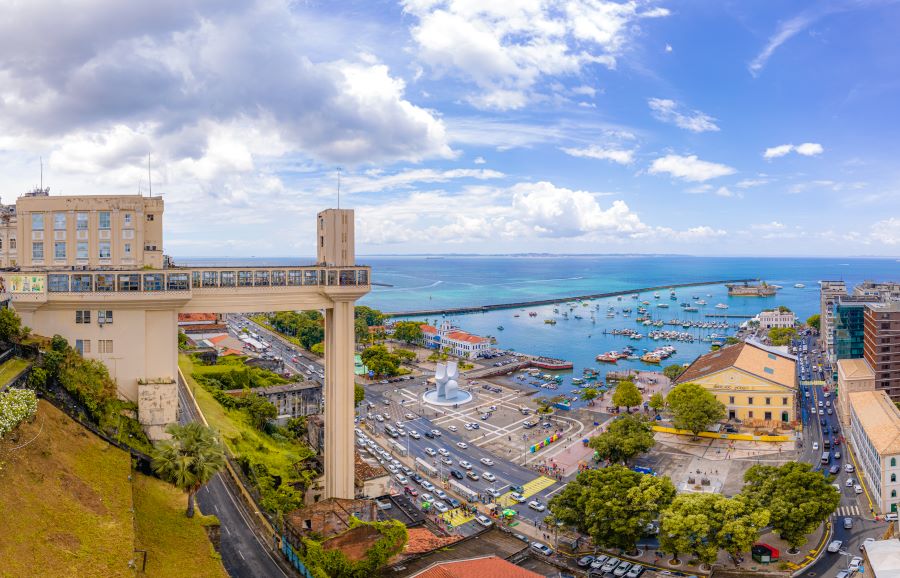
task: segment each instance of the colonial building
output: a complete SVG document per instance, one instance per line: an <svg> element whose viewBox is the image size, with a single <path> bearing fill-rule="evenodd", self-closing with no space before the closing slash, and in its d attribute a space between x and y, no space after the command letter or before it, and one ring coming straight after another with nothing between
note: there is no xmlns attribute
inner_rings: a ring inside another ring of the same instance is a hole
<svg viewBox="0 0 900 578"><path fill-rule="evenodd" d="M51 196L43 189L19 198L15 204L0 211L0 260L8 269L1 273L0 300L8 299L25 324L41 335L62 335L85 356L104 362L116 382L120 397L138 403L139 419L152 438L163 437L166 425L175 422L178 404L177 325L178 313L216 313L297 310L325 310L326 421L325 446L326 492L329 497L353 498L354 338L354 302L370 290L370 269L355 265L353 210L326 210L318 214L316 232L317 263L290 267L174 267L163 255L162 236L163 198L137 195L103 196Z"/></svg>
<svg viewBox="0 0 900 578"><path fill-rule="evenodd" d="M739 420L748 424L758 426L795 425L797 420L796 399L796 358L751 342L741 342L698 357L677 380L676 384L689 382L696 383L708 390L725 406L729 420Z"/></svg>
<svg viewBox="0 0 900 578"><path fill-rule="evenodd" d="M849 394L850 420L850 439L861 470L856 475L864 481L871 492L873 499L882 512L896 512L898 507L900 486L898 479L900 475L900 411L883 390L855 392Z"/></svg>
<svg viewBox="0 0 900 578"><path fill-rule="evenodd" d="M450 321L444 321L439 328L425 324L421 325L423 333L423 346L430 348L444 351L461 358L476 358L490 350L491 343L488 338L471 334L451 325Z"/></svg>
<svg viewBox="0 0 900 578"><path fill-rule="evenodd" d="M794 313L790 311L784 311L777 309L772 310L765 310L757 315L761 329L784 328L789 328L794 326L796 321L796 317Z"/></svg>

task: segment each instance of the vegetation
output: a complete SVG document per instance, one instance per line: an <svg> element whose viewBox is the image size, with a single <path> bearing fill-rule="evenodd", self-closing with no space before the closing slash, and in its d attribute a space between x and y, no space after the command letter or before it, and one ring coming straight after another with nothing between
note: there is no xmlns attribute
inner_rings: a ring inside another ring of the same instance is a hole
<svg viewBox="0 0 900 578"><path fill-rule="evenodd" d="M655 413L658 414L664 409L665 405L665 400L663 394L660 392L655 392L650 398L648 404L649 407L654 410Z"/></svg>
<svg viewBox="0 0 900 578"><path fill-rule="evenodd" d="M49 349L44 354L41 360L33 369L28 382L29 387L42 390L52 383L57 383L69 393L87 412L86 418L109 436L140 451L148 452L153 448L136 418L137 408L136 404L120 400L117 395L117 389L104 364L96 360L86 360L77 351L70 347L63 337L56 335L50 340Z"/></svg>
<svg viewBox="0 0 900 578"><path fill-rule="evenodd" d="M185 425L171 424L165 429L172 437L157 444L153 452L153 469L159 476L187 493L187 503L186 517L194 517L194 495L219 471L224 468L225 462L224 451L211 429L197 422L193 422Z"/></svg>
<svg viewBox="0 0 900 578"><path fill-rule="evenodd" d="M646 526L658 516L671 502L677 492L668 477L656 477L635 472L621 465L612 465L603 469L583 471L549 502L549 509L560 521L590 535L595 545L603 547L617 547L629 551L633 551Z"/></svg>
<svg viewBox="0 0 900 578"><path fill-rule="evenodd" d="M595 388L589 388L591 387L583 389L579 397L584 401L588 401L588 405L594 406L594 400L600 395L598 390Z"/></svg>
<svg viewBox="0 0 900 578"><path fill-rule="evenodd" d="M754 465L744 475L745 485L742 493L752 505L758 509L767 509L771 514L771 526L795 549L805 542L805 537L829 517L840 503L840 491L831 486L831 479L814 470L809 463L789 462L780 466Z"/></svg>
<svg viewBox="0 0 900 578"><path fill-rule="evenodd" d="M544 415L553 413L553 406L558 403L562 402L565 398L561 395L550 397L541 397L534 400L537 405L536 413Z"/></svg>
<svg viewBox="0 0 900 578"><path fill-rule="evenodd" d="M195 366L194 361L186 355L179 355L179 365L206 419L212 428L219 432L222 440L245 474L260 490L262 501L270 505L276 502L269 502L268 493L279 490L282 486L289 486L301 491L308 487L316 476L316 472L308 466L308 460L314 456L314 452L303 440L305 433L305 424L293 423L284 428L268 425L262 430L255 427L249 415L240 408L224 406L218 402L211 391L198 385L194 375L217 366Z"/></svg>
<svg viewBox="0 0 900 578"><path fill-rule="evenodd" d="M775 346L780 346L789 345L794 337L795 338L797 333L794 328L790 327L791 328L771 328L768 332L768 338L771 344Z"/></svg>
<svg viewBox="0 0 900 578"><path fill-rule="evenodd" d="M323 341L324 337L324 319L318 311L306 311L300 312L288 311L274 313L262 318L263 323L270 326L277 331L290 338L294 342L309 350L315 345Z"/></svg>
<svg viewBox="0 0 900 578"><path fill-rule="evenodd" d="M252 392L254 388L285 384L287 380L266 369L244 365L245 358L241 357L222 358L214 365L197 365L192 376L199 383L223 406L232 409L238 409L244 411L253 425L260 430L265 429L269 421L277 417L277 411L274 405L263 397ZM242 390L241 395L232 395L225 392L231 390Z"/></svg>
<svg viewBox="0 0 900 578"><path fill-rule="evenodd" d="M0 387L7 384L29 366L29 361L16 357L11 357L0 365Z"/></svg>
<svg viewBox="0 0 900 578"><path fill-rule="evenodd" d="M177 333L178 343L178 349L181 351L189 349L189 339L185 333L180 331Z"/></svg>
<svg viewBox="0 0 900 578"><path fill-rule="evenodd" d="M393 335L394 339L405 342L409 344L415 343L423 339L423 332L419 322L411 321L397 321L393 327L394 330Z"/></svg>
<svg viewBox="0 0 900 578"><path fill-rule="evenodd" d="M185 517L183 511L183 493L173 486L152 477L135 474L133 484L135 515L135 548L147 551L145 575L150 576L164 576L174 578L226 578L227 574L222 566L219 555L210 544L204 526L219 524L215 516L198 516L190 520Z"/></svg>
<svg viewBox="0 0 900 578"><path fill-rule="evenodd" d="M365 397L365 391L363 387L359 384L355 383L354 386L354 405L358 405Z"/></svg>
<svg viewBox="0 0 900 578"><path fill-rule="evenodd" d="M0 439L15 428L22 422L33 418L37 410L37 398L33 390L23 389L11 389L8 391L0 392Z"/></svg>
<svg viewBox="0 0 900 578"><path fill-rule="evenodd" d="M409 372L400 366L404 359L408 359L410 353L414 357L413 353L407 350L401 350L390 352L385 345L374 345L364 349L360 356L365 366L377 376L383 376L390 377ZM398 353L398 351L406 352L403 354Z"/></svg>
<svg viewBox="0 0 900 578"><path fill-rule="evenodd" d="M761 529L768 523L769 512L765 510L756 510L741 496L729 499L719 493L679 494L661 517L659 537L661 550L672 554L677 560L679 553L690 553L706 564L714 563L721 548L734 556L749 549L758 538Z"/></svg>
<svg viewBox="0 0 900 578"><path fill-rule="evenodd" d="M650 424L640 416L630 415L624 415L612 421L605 432L591 438L588 445L598 452L598 457L614 463L626 463L632 458L651 449L655 443Z"/></svg>
<svg viewBox="0 0 900 578"><path fill-rule="evenodd" d="M381 522L364 522L351 515L350 522L350 531L359 526L373 527L380 535L379 539L368 549L358 561L351 561L344 552L336 548L326 548L325 544L309 538L303 538L304 553L303 558L305 564L315 578L369 578L378 574L378 572L392 557L401 552L408 539L408 535L405 525L395 519Z"/></svg>
<svg viewBox="0 0 900 578"><path fill-rule="evenodd" d="M612 402L616 407L625 406L630 414L631 407L639 406L643 399L641 393L633 382L629 380L619 382L612 396Z"/></svg>
<svg viewBox="0 0 900 578"><path fill-rule="evenodd" d="M700 385L693 383L684 383L676 386L669 392L666 401L672 414L672 421L676 428L683 429L690 431L696 436L700 432L705 431L713 424L725 417L725 406L717 400L715 396Z"/></svg>
<svg viewBox="0 0 900 578"><path fill-rule="evenodd" d="M815 314L806 319L806 324L817 331L819 331L820 327L820 314Z"/></svg>
<svg viewBox="0 0 900 578"><path fill-rule="evenodd" d="M354 315L356 319L361 319L368 327L384 325L384 314L379 310L363 305L357 305L355 308Z"/></svg>
<svg viewBox="0 0 900 578"><path fill-rule="evenodd" d="M30 329L26 326L22 326L20 318L14 310L10 308L0 309L0 341L11 343L19 343L26 339L30 333Z"/></svg>
<svg viewBox="0 0 900 578"><path fill-rule="evenodd" d="M735 345L741 342L741 340L734 336L727 336L725 340L725 345Z"/></svg>
<svg viewBox="0 0 900 578"><path fill-rule="evenodd" d="M681 364L672 364L667 366L663 370L663 374L672 381L674 382L681 373L683 373L686 368Z"/></svg>

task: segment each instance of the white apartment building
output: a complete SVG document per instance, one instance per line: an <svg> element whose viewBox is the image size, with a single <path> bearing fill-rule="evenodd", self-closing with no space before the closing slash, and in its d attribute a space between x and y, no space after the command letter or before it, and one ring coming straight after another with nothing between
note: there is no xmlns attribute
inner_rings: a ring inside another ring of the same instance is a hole
<svg viewBox="0 0 900 578"><path fill-rule="evenodd" d="M850 439L861 470L856 473L860 480L865 483L872 495L873 500L882 513L897 512L900 501L900 423L900 412L885 391L881 390L852 392L848 395L850 408Z"/></svg>
<svg viewBox="0 0 900 578"><path fill-rule="evenodd" d="M845 281L820 281L820 335L826 356L830 361L834 362L835 358L834 345L834 316L833 305L836 298L848 295Z"/></svg>
<svg viewBox="0 0 900 578"><path fill-rule="evenodd" d="M767 310L763 311L756 316L758 320L761 328L765 329L780 328L789 328L794 326L796 322L796 315L790 311L782 311L776 309L772 310Z"/></svg>

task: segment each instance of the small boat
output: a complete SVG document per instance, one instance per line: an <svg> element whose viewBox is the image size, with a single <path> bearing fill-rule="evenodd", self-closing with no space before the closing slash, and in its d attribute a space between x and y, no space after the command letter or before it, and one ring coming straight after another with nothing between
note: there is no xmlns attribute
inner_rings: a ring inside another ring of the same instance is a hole
<svg viewBox="0 0 900 578"><path fill-rule="evenodd" d="M619 358L619 354L615 351L611 351L597 356L595 360L606 363L616 363Z"/></svg>
<svg viewBox="0 0 900 578"><path fill-rule="evenodd" d="M715 308L720 309L728 309L728 305L722 303L718 303L720 304L715 305Z"/></svg>
<svg viewBox="0 0 900 578"><path fill-rule="evenodd" d="M640 360L646 363L650 363L659 364L661 360L660 356L654 353L647 353L641 356Z"/></svg>
<svg viewBox="0 0 900 578"><path fill-rule="evenodd" d="M684 310L686 312L697 312L700 310L696 307L688 306L689 307L685 307Z"/></svg>
<svg viewBox="0 0 900 578"><path fill-rule="evenodd" d="M669 304L665 303L660 303L656 305L660 308L668 308L669 306Z"/></svg>
<svg viewBox="0 0 900 578"><path fill-rule="evenodd" d="M702 306L707 305L707 302L705 300L701 299L697 301L697 304Z"/></svg>
<svg viewBox="0 0 900 578"><path fill-rule="evenodd" d="M793 287L798 288L805 288L805 284L799 283L797 283L793 285L795 286Z"/></svg>
<svg viewBox="0 0 900 578"><path fill-rule="evenodd" d="M556 320L552 319L546 319L545 318L544 323L550 325L554 325L557 323Z"/></svg>
<svg viewBox="0 0 900 578"><path fill-rule="evenodd" d="M574 378L573 377L572 382L574 385L580 385L584 383L584 380L580 378Z"/></svg>
<svg viewBox="0 0 900 578"><path fill-rule="evenodd" d="M581 316L576 314L575 316L574 314L574 319L583 319L583 317Z"/></svg>
<svg viewBox="0 0 900 578"><path fill-rule="evenodd" d="M497 330L502 331L504 330L504 327L502 325L498 325L500 326L497 326Z"/></svg>
<svg viewBox="0 0 900 578"><path fill-rule="evenodd" d="M659 299L660 297L659 293L654 293L653 297L655 298L653 299Z"/></svg>
<svg viewBox="0 0 900 578"><path fill-rule="evenodd" d="M520 317L519 314L514 314L515 319L516 318Z"/></svg>
<svg viewBox="0 0 900 578"><path fill-rule="evenodd" d="M531 317L535 317L537 316L537 312L532 311L527 314Z"/></svg>

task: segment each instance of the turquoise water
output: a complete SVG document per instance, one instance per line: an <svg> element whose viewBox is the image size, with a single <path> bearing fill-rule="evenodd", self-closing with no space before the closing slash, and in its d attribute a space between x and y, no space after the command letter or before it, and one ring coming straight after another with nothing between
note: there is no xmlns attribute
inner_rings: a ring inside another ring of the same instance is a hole
<svg viewBox="0 0 900 578"><path fill-rule="evenodd" d="M852 285L865 280L900 280L900 261L892 259L722 258L671 256L636 257L622 256L551 256L547 257L362 257L358 261L372 266L374 281L392 286L377 286L360 302L387 311L407 311L512 302L634 289L640 287L724 279L759 278L784 288L770 298L728 297L724 285L676 289L677 300L670 301L668 291L660 291L660 301L670 304L668 309L657 308L651 292L640 297L651 302L648 311L657 319L701 320L707 314L754 315L763 309L785 304L803 319L819 310L818 280L841 279ZM499 347L568 359L575 363L574 372L567 372L562 392L571 388L571 376L580 377L583 368L653 368L639 361L620 361L615 367L595 362L596 355L631 344L639 352L670 343L603 334L614 329L635 329L646 335L651 328L635 323L637 303L625 295L620 302L615 298L590 301L590 307L577 306L566 321L553 313L554 305L453 316L450 320L471 333L496 336ZM250 259L232 260L178 259L179 264L241 265L277 265L302 264L298 259ZM709 349L709 344L697 341L693 343L673 342L678 352L662 364L689 362ZM697 313L684 313L678 303L694 301L695 294L709 303ZM713 333L731 333L718 329L709 331L666 326L659 328L689 331L697 337ZM619 314L608 320L605 310L612 305ZM635 309L627 320L620 312L623 307ZM557 318L555 327L544 323L546 318ZM717 302L729 305L727 310L714 309ZM589 318L598 304L594 322ZM584 317L580 321L572 318L576 313ZM805 288L794 288L795 283L805 284ZM538 316L528 317L530 310Z"/></svg>

